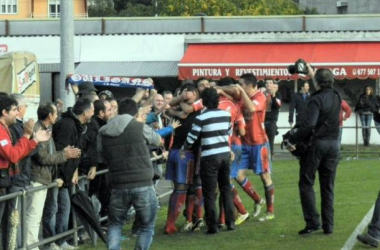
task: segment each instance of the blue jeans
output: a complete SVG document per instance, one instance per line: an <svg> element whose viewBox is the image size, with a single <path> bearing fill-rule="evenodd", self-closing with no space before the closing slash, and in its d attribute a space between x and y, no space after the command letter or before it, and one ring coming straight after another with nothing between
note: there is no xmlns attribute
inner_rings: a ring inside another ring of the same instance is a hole
<svg viewBox="0 0 380 250"><path fill-rule="evenodd" d="M360 120L363 127L368 127L368 129L371 125L371 123L373 116L373 114L360 114Z"/></svg>
<svg viewBox="0 0 380 250"><path fill-rule="evenodd" d="M153 239L158 202L153 186L149 186L145 187L141 187L137 188L116 190L112 188L110 202L109 220L108 243L108 250L120 250L121 231L126 221L127 214L129 209L133 205L136 211L136 216L139 220L140 226L137 241L135 247L136 250L145 250L149 249Z"/></svg>
<svg viewBox="0 0 380 250"><path fill-rule="evenodd" d="M373 118L373 114L360 114L360 118L361 122L363 129L362 127L363 141L365 146L369 146L370 144L371 127L370 129L372 118Z"/></svg>
<svg viewBox="0 0 380 250"><path fill-rule="evenodd" d="M71 205L70 200L69 192L68 188L60 187L62 188L52 188L48 190L44 208L42 220L43 226L43 236L45 239L67 231L69 222ZM57 239L56 244L61 245L67 240L64 238L62 238L58 240Z"/></svg>

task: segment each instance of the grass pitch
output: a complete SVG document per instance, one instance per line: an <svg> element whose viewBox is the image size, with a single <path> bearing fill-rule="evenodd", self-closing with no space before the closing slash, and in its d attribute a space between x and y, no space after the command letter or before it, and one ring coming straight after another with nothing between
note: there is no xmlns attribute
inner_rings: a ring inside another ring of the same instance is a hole
<svg viewBox="0 0 380 250"><path fill-rule="evenodd" d="M341 161L338 167L335 188L335 224L334 233L328 236L324 235L322 230L307 236L299 236L297 232L305 227L302 214L298 190L298 178L299 166L296 160L286 161L274 161L272 177L275 185L275 219L271 221L261 222L251 218L241 225L236 227L236 231L222 231L216 235L206 235L204 231L193 233L178 233L169 236L162 233L166 219L167 207L162 207L158 215L154 239L151 249L156 250L172 249L179 250L196 250L200 249L219 250L243 249L268 250L284 249L293 250L326 250L341 249L348 238L374 203L380 188L379 181L380 166L378 160ZM134 239L131 235L131 225L127 224L123 232L129 239L122 241L122 249L134 249ZM263 197L263 187L259 177L249 172L249 178ZM253 209L253 201L240 189L240 195L247 209L251 213ZM317 197L317 206L320 206L318 177L315 186ZM105 246L99 243L97 247L85 246L80 249L105 249ZM177 223L179 229L185 221L184 217L180 216ZM367 247L357 244L354 249L368 249Z"/></svg>

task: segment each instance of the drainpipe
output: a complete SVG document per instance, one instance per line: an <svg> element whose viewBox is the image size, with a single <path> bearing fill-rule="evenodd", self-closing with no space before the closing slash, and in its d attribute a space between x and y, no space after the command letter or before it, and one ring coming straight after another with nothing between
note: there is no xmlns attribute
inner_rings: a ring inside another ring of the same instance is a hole
<svg viewBox="0 0 380 250"><path fill-rule="evenodd" d="M86 0L84 0L84 8L86 16L87 18L88 16L88 1Z"/></svg>
<svg viewBox="0 0 380 250"><path fill-rule="evenodd" d="M31 0L31 17L34 18L34 8L35 0Z"/></svg>

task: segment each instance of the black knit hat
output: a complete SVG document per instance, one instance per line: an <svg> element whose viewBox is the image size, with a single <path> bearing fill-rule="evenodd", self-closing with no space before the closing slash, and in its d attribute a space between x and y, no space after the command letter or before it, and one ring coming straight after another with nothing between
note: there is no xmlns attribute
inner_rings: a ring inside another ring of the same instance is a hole
<svg viewBox="0 0 380 250"><path fill-rule="evenodd" d="M84 82L80 84L79 83L78 88L79 90L77 94L88 94L94 91L96 92L98 90L93 86L95 85L91 82Z"/></svg>

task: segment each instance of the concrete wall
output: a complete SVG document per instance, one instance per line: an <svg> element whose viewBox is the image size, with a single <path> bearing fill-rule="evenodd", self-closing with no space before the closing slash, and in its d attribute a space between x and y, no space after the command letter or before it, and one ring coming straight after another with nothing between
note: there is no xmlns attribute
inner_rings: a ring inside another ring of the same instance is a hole
<svg viewBox="0 0 380 250"><path fill-rule="evenodd" d="M348 0L348 14L376 14L380 13L380 1L378 0Z"/></svg>

